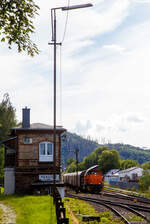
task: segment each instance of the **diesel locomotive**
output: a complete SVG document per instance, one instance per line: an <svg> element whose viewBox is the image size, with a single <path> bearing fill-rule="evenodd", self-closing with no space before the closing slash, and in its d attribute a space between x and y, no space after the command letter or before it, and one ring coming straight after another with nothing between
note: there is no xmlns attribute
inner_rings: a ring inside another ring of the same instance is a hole
<svg viewBox="0 0 150 224"><path fill-rule="evenodd" d="M70 186L79 191L90 192L96 193L101 191L103 187L103 176L101 172L98 168L98 165L95 165L86 170L77 172L69 173L64 174L64 181L65 185L66 185Z"/></svg>

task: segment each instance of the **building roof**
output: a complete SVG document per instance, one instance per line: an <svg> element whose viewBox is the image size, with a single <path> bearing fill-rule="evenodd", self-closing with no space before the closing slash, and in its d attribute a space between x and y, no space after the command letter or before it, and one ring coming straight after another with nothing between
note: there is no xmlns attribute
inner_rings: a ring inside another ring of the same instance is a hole
<svg viewBox="0 0 150 224"><path fill-rule="evenodd" d="M7 139L0 141L0 144L4 144L5 146L4 142L5 143L9 141L13 140L17 138L17 136L13 137L11 137Z"/></svg>
<svg viewBox="0 0 150 224"><path fill-rule="evenodd" d="M54 130L54 126L49 125L41 123L31 123L29 128L23 128L22 126L16 127L15 127L11 130ZM61 126L56 126L56 130L62 131L66 131L66 129L65 129Z"/></svg>
<svg viewBox="0 0 150 224"><path fill-rule="evenodd" d="M132 167L124 170L119 171L119 174L124 173L125 173L138 169L143 169L139 167Z"/></svg>
<svg viewBox="0 0 150 224"><path fill-rule="evenodd" d="M105 175L105 176L109 176L117 173L121 170L118 169L112 169L108 171Z"/></svg>

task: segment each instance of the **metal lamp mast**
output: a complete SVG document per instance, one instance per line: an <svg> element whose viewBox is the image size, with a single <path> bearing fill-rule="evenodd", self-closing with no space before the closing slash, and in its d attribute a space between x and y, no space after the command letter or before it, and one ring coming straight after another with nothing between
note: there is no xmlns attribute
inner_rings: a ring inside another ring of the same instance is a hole
<svg viewBox="0 0 150 224"><path fill-rule="evenodd" d="M52 8L51 11L51 15L52 33L52 42L49 44L54 46L54 113L53 117L54 117L53 121L54 129L53 141L54 145L53 158L53 191L53 195L55 199L56 180L56 49L57 45L61 45L61 43L57 43L56 30L56 11L57 9L61 9L62 11L69 10L77 9L82 8L94 6L93 5L89 3L90 4L75 5L71 6L63 7Z"/></svg>

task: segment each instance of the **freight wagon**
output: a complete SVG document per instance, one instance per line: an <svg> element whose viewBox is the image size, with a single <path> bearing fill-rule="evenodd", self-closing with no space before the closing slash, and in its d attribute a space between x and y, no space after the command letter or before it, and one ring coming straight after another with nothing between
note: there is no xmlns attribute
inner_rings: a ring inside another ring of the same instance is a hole
<svg viewBox="0 0 150 224"><path fill-rule="evenodd" d="M95 193L96 192L100 192L102 190L103 186L103 176L101 172L98 168L98 165L95 165L86 170L77 172L69 173L64 174L64 183L67 185L72 187L78 191L78 190L82 191L86 191Z"/></svg>

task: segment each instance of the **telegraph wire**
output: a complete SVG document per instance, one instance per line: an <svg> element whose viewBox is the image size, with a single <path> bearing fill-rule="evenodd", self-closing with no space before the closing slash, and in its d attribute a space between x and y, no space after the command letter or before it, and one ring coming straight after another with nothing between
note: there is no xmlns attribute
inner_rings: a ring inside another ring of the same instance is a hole
<svg viewBox="0 0 150 224"><path fill-rule="evenodd" d="M65 38L67 28L68 20L69 10L67 10L67 13L66 18L64 31L61 43L63 43ZM68 6L67 7L71 6L70 5L70 0L68 0Z"/></svg>
<svg viewBox="0 0 150 224"><path fill-rule="evenodd" d="M67 13L65 23L64 31L60 47L60 60L59 58L60 62L59 60L60 65L60 69L59 73L60 83L59 87L60 95L60 123L62 126L62 45L65 39L65 38L67 27L68 22L69 10L67 10ZM68 0L68 4L67 7L71 6L70 5L70 0Z"/></svg>

